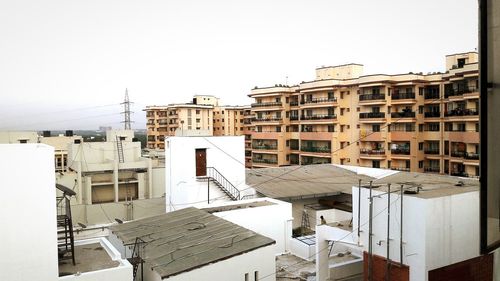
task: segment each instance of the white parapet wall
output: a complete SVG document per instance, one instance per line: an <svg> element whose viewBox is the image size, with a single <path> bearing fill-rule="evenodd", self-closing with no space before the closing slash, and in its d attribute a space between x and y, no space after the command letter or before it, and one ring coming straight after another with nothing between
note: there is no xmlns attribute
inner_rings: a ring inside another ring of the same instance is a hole
<svg viewBox="0 0 500 281"><path fill-rule="evenodd" d="M0 280L14 281L19 280L56 280L58 276L56 208L56 198L54 168L54 148L43 144L5 144L0 146L0 169L3 180L1 187L0 206L1 206L0 219L2 226L0 233L0 240L3 244L0 259Z"/></svg>

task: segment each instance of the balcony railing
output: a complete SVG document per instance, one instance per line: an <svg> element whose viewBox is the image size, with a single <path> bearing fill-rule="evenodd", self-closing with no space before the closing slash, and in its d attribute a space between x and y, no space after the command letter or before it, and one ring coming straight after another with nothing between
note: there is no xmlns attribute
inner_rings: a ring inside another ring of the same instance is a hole
<svg viewBox="0 0 500 281"><path fill-rule="evenodd" d="M254 118L253 121L256 122L271 122L282 121L282 118L280 117L269 117L265 118Z"/></svg>
<svg viewBox="0 0 500 281"><path fill-rule="evenodd" d="M391 149L391 154L402 155L410 155L410 149L402 148L397 148L395 149Z"/></svg>
<svg viewBox="0 0 500 281"><path fill-rule="evenodd" d="M310 104L323 103L327 103L336 102L337 100L336 96L331 98L315 98L307 100L305 100L301 101L301 104Z"/></svg>
<svg viewBox="0 0 500 281"><path fill-rule="evenodd" d="M410 170L410 168L404 167L394 167L394 166L389 169L393 170L402 171L409 172Z"/></svg>
<svg viewBox="0 0 500 281"><path fill-rule="evenodd" d="M467 109L458 108L448 111L446 111L444 115L445 117L456 116L471 116L478 115L479 113L477 109Z"/></svg>
<svg viewBox="0 0 500 281"><path fill-rule="evenodd" d="M391 115L392 118L415 118L415 112L392 112Z"/></svg>
<svg viewBox="0 0 500 281"><path fill-rule="evenodd" d="M277 149L277 145L276 144L272 145L274 144L267 144L259 145L253 144L252 147L253 149L260 150L275 150Z"/></svg>
<svg viewBox="0 0 500 281"><path fill-rule="evenodd" d="M424 171L426 172L439 173L440 171L440 167L424 167Z"/></svg>
<svg viewBox="0 0 500 281"><path fill-rule="evenodd" d="M440 153L439 148L426 148L425 150L424 148L424 153L427 154L431 154L435 155Z"/></svg>
<svg viewBox="0 0 500 281"><path fill-rule="evenodd" d="M290 149L293 150L299 150L299 145L297 144L291 144Z"/></svg>
<svg viewBox="0 0 500 281"><path fill-rule="evenodd" d="M472 153L466 152L465 155L465 159L474 160L479 160L479 154L477 153Z"/></svg>
<svg viewBox="0 0 500 281"><path fill-rule="evenodd" d="M370 112L366 113L361 113L359 114L359 118L383 118L385 117L385 113L383 112Z"/></svg>
<svg viewBox="0 0 500 281"><path fill-rule="evenodd" d="M407 99L415 99L415 93L413 92L409 92L405 93L393 93L391 98L392 100Z"/></svg>
<svg viewBox="0 0 500 281"><path fill-rule="evenodd" d="M424 113L424 117L429 118L433 118L440 117L441 113L440 115L440 112L436 112L434 111L432 112L426 112Z"/></svg>
<svg viewBox="0 0 500 281"><path fill-rule="evenodd" d="M297 115L292 115L288 118L290 118L290 120L299 120L299 116Z"/></svg>
<svg viewBox="0 0 500 281"><path fill-rule="evenodd" d="M363 95L359 95L359 101L363 101L378 100L385 100L385 94L361 94Z"/></svg>
<svg viewBox="0 0 500 281"><path fill-rule="evenodd" d="M252 102L251 107L274 107L278 106L278 107L282 106L282 102L267 102L265 103L253 103Z"/></svg>
<svg viewBox="0 0 500 281"><path fill-rule="evenodd" d="M360 149L360 154L375 155L385 155L385 150L383 149Z"/></svg>
<svg viewBox="0 0 500 281"><path fill-rule="evenodd" d="M467 152L461 151L452 151L451 154L452 157L464 158L466 153Z"/></svg>
<svg viewBox="0 0 500 281"><path fill-rule="evenodd" d="M462 171L452 171L451 174L453 176L467 177L470 176L466 173Z"/></svg>
<svg viewBox="0 0 500 281"><path fill-rule="evenodd" d="M424 99L439 99L440 97L440 96L439 92L426 92L424 95Z"/></svg>
<svg viewBox="0 0 500 281"><path fill-rule="evenodd" d="M303 115L301 116L301 120L315 120L332 119L337 119L336 114L317 114L313 115Z"/></svg>
<svg viewBox="0 0 500 281"><path fill-rule="evenodd" d="M460 96L464 94L477 92L478 91L477 88L473 87L466 87L468 88L458 89L447 89L445 92L445 98L447 98L451 96Z"/></svg>
<svg viewBox="0 0 500 281"><path fill-rule="evenodd" d="M301 146L301 151L308 152L326 153L330 153L331 152L331 148L329 147L311 147L303 146L302 148Z"/></svg>
<svg viewBox="0 0 500 281"><path fill-rule="evenodd" d="M261 159L256 158L252 159L253 164L254 163L258 163L273 164L277 164L277 159Z"/></svg>
<svg viewBox="0 0 500 281"><path fill-rule="evenodd" d="M290 106L298 106L299 104L299 102L297 101L291 101L290 104Z"/></svg>

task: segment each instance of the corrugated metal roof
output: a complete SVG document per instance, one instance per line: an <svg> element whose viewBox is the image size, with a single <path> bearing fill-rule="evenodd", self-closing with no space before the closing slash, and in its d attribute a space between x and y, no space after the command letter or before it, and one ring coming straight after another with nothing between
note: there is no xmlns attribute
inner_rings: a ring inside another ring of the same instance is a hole
<svg viewBox="0 0 500 281"><path fill-rule="evenodd" d="M149 266L163 278L165 278L188 271L269 245L274 244L274 240L261 235L201 210L192 207L152 217L138 220L123 224L112 226L111 230L125 244L133 244L137 236L147 243L145 249L145 258L146 266Z"/></svg>
<svg viewBox="0 0 500 281"><path fill-rule="evenodd" d="M247 170L246 174L247 184L251 185L258 192L268 197L279 199L293 200L296 199L320 197L335 195L342 193L352 194L352 186L358 186L360 178L364 184L375 178L364 175L330 164L318 164L298 167L293 166L274 168L265 168L254 170Z"/></svg>

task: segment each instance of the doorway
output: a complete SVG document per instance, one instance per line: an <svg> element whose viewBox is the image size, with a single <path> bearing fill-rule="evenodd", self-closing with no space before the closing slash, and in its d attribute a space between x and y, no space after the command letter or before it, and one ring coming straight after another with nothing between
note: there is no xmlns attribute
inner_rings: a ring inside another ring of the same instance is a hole
<svg viewBox="0 0 500 281"><path fill-rule="evenodd" d="M196 149L195 155L196 167L196 175L197 177L206 176L206 149Z"/></svg>

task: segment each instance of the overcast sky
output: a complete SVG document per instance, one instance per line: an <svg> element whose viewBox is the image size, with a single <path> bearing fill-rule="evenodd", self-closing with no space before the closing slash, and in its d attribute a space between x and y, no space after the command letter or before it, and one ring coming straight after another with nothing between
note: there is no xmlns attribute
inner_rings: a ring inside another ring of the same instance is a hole
<svg viewBox="0 0 500 281"><path fill-rule="evenodd" d="M135 128L145 128L144 106L189 101L194 94L209 94L219 96L224 104L249 104L247 95L254 86L266 86L285 83L294 84L314 79L315 67L354 62L364 64L364 74L444 71L444 55L475 50L478 43L477 0L343 0L250 0L246 1L230 0L135 0L91 0L72 1L68 0L0 0L0 129L94 129L101 125L119 126L121 108L117 105L123 100L126 87L133 102Z"/></svg>

